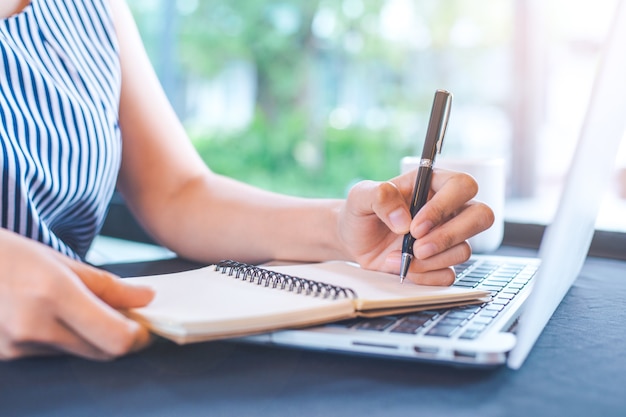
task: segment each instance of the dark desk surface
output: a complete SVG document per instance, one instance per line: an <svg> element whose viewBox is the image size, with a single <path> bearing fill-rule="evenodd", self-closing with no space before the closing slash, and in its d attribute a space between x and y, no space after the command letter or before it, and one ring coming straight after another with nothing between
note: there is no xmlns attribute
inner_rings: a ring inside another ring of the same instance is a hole
<svg viewBox="0 0 626 417"><path fill-rule="evenodd" d="M626 262L589 258L580 276L549 323L522 369L516 372L503 368L488 372L385 360L219 342L179 346L161 340L141 353L106 363L100 363L69 357L28 359L0 364L0 416L152 416L366 416L532 416L558 415L579 416L626 416L626 275ZM153 273L155 269L177 269L183 264L172 262L116 267L118 271ZM533 252L505 247L500 253L528 255Z"/></svg>

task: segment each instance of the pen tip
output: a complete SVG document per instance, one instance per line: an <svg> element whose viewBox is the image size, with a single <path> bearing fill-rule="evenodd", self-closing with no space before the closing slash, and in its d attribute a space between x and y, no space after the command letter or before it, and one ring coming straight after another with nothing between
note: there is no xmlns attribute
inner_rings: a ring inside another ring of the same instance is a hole
<svg viewBox="0 0 626 417"><path fill-rule="evenodd" d="M400 274L400 281L402 284L408 272L409 267L411 260L412 257L408 254L403 252L402 257L401 267Z"/></svg>

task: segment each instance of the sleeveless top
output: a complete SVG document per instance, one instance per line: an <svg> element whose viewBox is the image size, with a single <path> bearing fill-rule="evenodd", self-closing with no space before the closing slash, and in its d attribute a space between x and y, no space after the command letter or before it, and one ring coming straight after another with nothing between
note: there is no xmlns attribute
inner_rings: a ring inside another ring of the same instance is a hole
<svg viewBox="0 0 626 417"><path fill-rule="evenodd" d="M118 123L118 116L121 79L117 41L107 0L34 0L19 14L0 20L0 221L2 227L44 243L69 256L83 258L101 227L114 189L121 161L121 138Z"/></svg>

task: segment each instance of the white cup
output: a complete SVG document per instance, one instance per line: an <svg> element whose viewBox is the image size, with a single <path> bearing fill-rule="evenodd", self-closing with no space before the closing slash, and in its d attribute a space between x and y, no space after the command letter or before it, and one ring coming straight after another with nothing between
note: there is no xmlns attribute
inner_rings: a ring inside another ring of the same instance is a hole
<svg viewBox="0 0 626 417"><path fill-rule="evenodd" d="M493 210L495 217L494 224L488 229L468 239L474 253L486 253L494 251L501 245L504 231L504 215L506 174L504 158L485 158L441 157L435 161L435 167L445 169L467 173L475 179L480 187L476 199L486 204ZM402 173L415 169L419 166L420 157L409 156L402 159L400 168Z"/></svg>

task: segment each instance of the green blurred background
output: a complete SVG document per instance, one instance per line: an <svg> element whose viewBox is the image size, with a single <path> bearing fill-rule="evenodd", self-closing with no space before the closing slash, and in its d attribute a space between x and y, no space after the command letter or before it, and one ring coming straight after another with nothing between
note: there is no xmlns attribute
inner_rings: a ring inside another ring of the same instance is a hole
<svg viewBox="0 0 626 417"><path fill-rule="evenodd" d="M500 107L509 89L510 2L409 0L240 0L236 1L200 0L137 0L130 3L149 54L168 95L201 156L213 170L264 188L304 196L342 197L358 179L384 180L398 175L400 158L419 152L435 88L447 88L456 95L446 147L448 153L466 153L473 149L508 149L508 117ZM484 120L495 132L478 129L472 144L471 129L460 128L462 120ZM484 77L486 66L497 76ZM488 138L497 138L495 147Z"/></svg>

